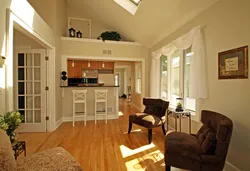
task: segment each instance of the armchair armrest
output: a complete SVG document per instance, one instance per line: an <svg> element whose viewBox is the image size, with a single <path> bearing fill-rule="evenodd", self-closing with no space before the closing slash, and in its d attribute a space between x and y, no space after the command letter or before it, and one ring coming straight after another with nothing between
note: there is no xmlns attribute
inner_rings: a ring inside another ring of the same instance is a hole
<svg viewBox="0 0 250 171"><path fill-rule="evenodd" d="M220 157L215 155L201 155L201 159L202 163L219 163L223 161L224 160Z"/></svg>

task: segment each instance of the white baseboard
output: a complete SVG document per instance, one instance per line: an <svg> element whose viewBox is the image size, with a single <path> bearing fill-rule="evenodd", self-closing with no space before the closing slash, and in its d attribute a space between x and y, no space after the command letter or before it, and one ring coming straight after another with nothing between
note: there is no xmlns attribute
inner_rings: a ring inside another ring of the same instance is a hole
<svg viewBox="0 0 250 171"><path fill-rule="evenodd" d="M63 118L61 118L56 122L55 127L54 131L55 130L63 123Z"/></svg>
<svg viewBox="0 0 250 171"><path fill-rule="evenodd" d="M142 112L140 107L139 107L132 103L130 103L134 108L141 112Z"/></svg>
<svg viewBox="0 0 250 171"><path fill-rule="evenodd" d="M241 170L232 164L226 161L223 171L241 171Z"/></svg>
<svg viewBox="0 0 250 171"><path fill-rule="evenodd" d="M120 117L117 115L108 115L107 118L108 120L117 119ZM73 117L63 117L62 120L64 122L68 122L73 121ZM94 120L95 120L95 117L93 116L87 116L87 121ZM105 116L97 116L97 120L105 120ZM84 119L84 117L78 117L77 116L76 121L83 121Z"/></svg>

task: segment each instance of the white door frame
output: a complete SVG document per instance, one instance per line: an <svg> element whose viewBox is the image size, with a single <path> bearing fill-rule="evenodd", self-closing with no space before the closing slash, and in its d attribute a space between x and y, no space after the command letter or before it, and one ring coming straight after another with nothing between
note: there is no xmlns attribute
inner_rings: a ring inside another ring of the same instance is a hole
<svg viewBox="0 0 250 171"><path fill-rule="evenodd" d="M145 58L137 58L119 57L106 57L100 56L102 57L94 56L78 56L66 55L62 55L62 67L61 65L62 70L68 72L67 69L67 60L70 59L74 59L97 60L102 60L104 59L108 61L108 60L113 61L124 61L137 62L137 61L141 62L142 68L142 84L141 101L141 111L145 110L144 109L143 101L143 97L147 97L145 96L146 80L145 67L146 63L145 62Z"/></svg>
<svg viewBox="0 0 250 171"><path fill-rule="evenodd" d="M6 100L5 109L7 111L12 111L14 108L14 93L13 89L14 83L14 77L13 72L14 68L13 59L13 45L14 39L13 31L14 33L14 28L19 31L23 33L24 35L33 39L43 46L46 50L46 55L50 57L49 61L47 63L47 84L50 88L50 90L46 92L47 104L47 112L46 112L50 119L47 122L47 131L52 131L56 128L54 127L55 123L55 79L54 81L55 75L55 49L53 45L52 45L41 36L31 27L27 24L10 10L11 9L7 9L7 19L6 42L6 89L5 102Z"/></svg>

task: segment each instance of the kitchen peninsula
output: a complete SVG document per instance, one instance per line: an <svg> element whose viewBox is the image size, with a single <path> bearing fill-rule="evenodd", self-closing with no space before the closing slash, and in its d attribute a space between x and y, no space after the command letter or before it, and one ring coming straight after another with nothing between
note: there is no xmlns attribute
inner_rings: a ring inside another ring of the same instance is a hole
<svg viewBox="0 0 250 171"><path fill-rule="evenodd" d="M66 85L61 86L62 104L63 121L72 121L73 112L73 95L72 90L87 90L87 120L94 120L95 102L95 90L107 90L108 94L107 98L108 104L107 102L108 119L117 119L119 115L118 116L119 108L119 97L118 90L119 86L115 85L114 66L114 62L90 61L77 60L73 60L69 59L67 62L67 71L68 81ZM97 109L98 112L102 112L105 111L105 104L98 104ZM77 104L76 108L76 112L79 112L83 111L84 107L83 105ZM97 120L103 120L106 118L103 116L97 116ZM83 120L83 118L78 118L78 120Z"/></svg>

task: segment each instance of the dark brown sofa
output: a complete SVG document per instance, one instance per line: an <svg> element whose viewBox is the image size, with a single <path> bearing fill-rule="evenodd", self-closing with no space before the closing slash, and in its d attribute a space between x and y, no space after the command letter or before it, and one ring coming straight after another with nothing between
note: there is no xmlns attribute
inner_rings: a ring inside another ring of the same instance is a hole
<svg viewBox="0 0 250 171"><path fill-rule="evenodd" d="M132 123L139 125L148 129L148 138L149 144L151 143L152 139L152 129L156 127L162 126L162 130L165 136L165 134L166 134L164 126L165 122L165 115L167 108L168 110L169 102L165 101L161 99L145 98L143 99L143 103L145 106L146 107L143 113L139 113L131 114L129 117L129 126L128 133L130 133L132 128Z"/></svg>
<svg viewBox="0 0 250 171"><path fill-rule="evenodd" d="M232 133L233 128L233 124L231 120L225 116L215 112L204 110L202 112L201 121L203 125L200 129L196 135L191 135L179 132L172 132L166 135L165 148L165 158L166 170L169 171L171 166L184 169L195 171L222 171L224 167L225 162L230 141Z"/></svg>

